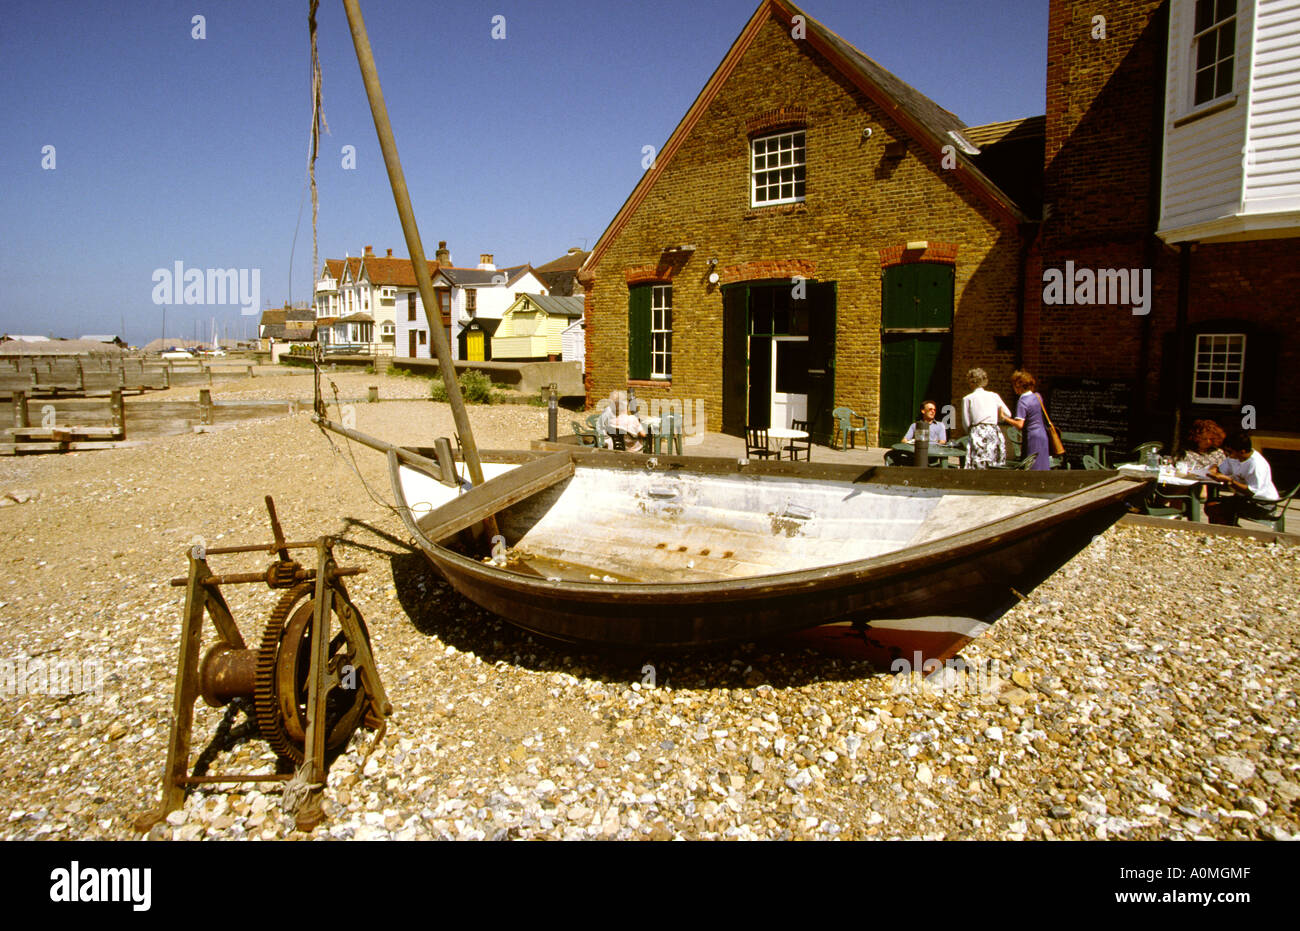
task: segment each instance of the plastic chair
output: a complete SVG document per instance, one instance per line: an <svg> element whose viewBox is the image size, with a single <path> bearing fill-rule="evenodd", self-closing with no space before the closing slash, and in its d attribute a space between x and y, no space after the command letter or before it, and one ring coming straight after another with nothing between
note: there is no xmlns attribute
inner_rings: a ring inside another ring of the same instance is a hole
<svg viewBox="0 0 1300 931"><path fill-rule="evenodd" d="M589 427L595 434L598 448L606 448L606 441L608 437L600 423L600 412L587 415L586 421Z"/></svg>
<svg viewBox="0 0 1300 931"><path fill-rule="evenodd" d="M914 456L891 449L884 454L884 461L886 466L908 466L913 464Z"/></svg>
<svg viewBox="0 0 1300 931"><path fill-rule="evenodd" d="M1148 516L1177 519L1185 517L1189 518L1192 501L1190 495L1168 494L1153 489L1142 503L1142 513ZM1158 502L1174 502L1176 501L1188 502L1186 506L1169 506Z"/></svg>
<svg viewBox="0 0 1300 931"><path fill-rule="evenodd" d="M1131 452L1134 461L1140 464L1145 464L1145 459L1149 451L1154 450L1159 455L1164 445L1158 441L1147 441L1134 448Z"/></svg>
<svg viewBox="0 0 1300 931"><path fill-rule="evenodd" d="M1271 531L1282 533L1286 532L1285 519L1287 507L1300 491L1300 484L1296 484L1284 498L1280 499L1272 509L1267 517L1242 517L1241 520L1267 525Z"/></svg>
<svg viewBox="0 0 1300 931"><path fill-rule="evenodd" d="M1010 470L1030 470L1037 458L1037 453L1032 453L1023 459L1010 461L1003 465L999 466L992 466L993 469Z"/></svg>
<svg viewBox="0 0 1300 931"><path fill-rule="evenodd" d="M660 428L654 438L654 450L656 454L664 452L670 455L674 454L681 455L683 451L682 418L675 410L669 409L660 416Z"/></svg>
<svg viewBox="0 0 1300 931"><path fill-rule="evenodd" d="M787 445L781 448L781 452L788 452L791 461L798 461L802 452L802 458L806 461L810 461L811 455L811 428L809 420L791 420L792 429L801 430L810 435L804 439L791 439Z"/></svg>
<svg viewBox="0 0 1300 931"><path fill-rule="evenodd" d="M574 433L579 439L580 445L584 447L593 447L597 446L598 440L596 430L584 427L579 421L573 420L571 424Z"/></svg>
<svg viewBox="0 0 1300 931"><path fill-rule="evenodd" d="M1022 444L1023 440L1021 430L1015 426L1007 425L1002 428L1007 442L1007 455L1010 460L1020 460L1022 453Z"/></svg>
<svg viewBox="0 0 1300 931"><path fill-rule="evenodd" d="M864 441L868 429L866 415L855 413L852 409L845 407L839 407L832 410L832 415L836 420L837 433L841 444L837 447L832 444L833 448L844 450L855 447L856 434L860 433L864 434ZM852 420L855 416L862 421L862 425L857 427L852 425Z"/></svg>
<svg viewBox="0 0 1300 931"><path fill-rule="evenodd" d="M768 432L767 428L746 427L746 454L748 458L760 458L765 459L776 454L768 447Z"/></svg>

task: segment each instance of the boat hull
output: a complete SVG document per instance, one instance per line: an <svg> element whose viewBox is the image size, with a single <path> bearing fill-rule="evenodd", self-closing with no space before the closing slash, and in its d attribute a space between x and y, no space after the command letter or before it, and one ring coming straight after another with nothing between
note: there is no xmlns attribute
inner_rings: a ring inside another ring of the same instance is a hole
<svg viewBox="0 0 1300 931"><path fill-rule="evenodd" d="M396 456L389 457L400 508L423 552L442 576L463 596L526 630L560 640L646 649L675 649L766 638L839 622L857 622L857 630L893 657L921 649L927 658L948 656L969 639L970 624L942 630L898 623L899 619L943 617L990 623L1125 512L1123 501L1142 487L1141 483L1115 478L1055 482L1067 491L1028 512L885 555L845 563L757 577L680 584L554 581L504 569L462 554L428 536L407 507ZM980 478L944 470L891 470L886 473L892 484L977 487ZM787 465L755 469L732 461L678 459L660 464L704 471L794 474ZM601 454L567 454L584 464L627 469L628 464ZM884 485L886 470L840 470L839 474ZM1024 488L1039 493L1054 480L1019 472ZM1005 473L984 480L1004 493L1016 491L1016 479ZM808 473L824 479L826 468Z"/></svg>

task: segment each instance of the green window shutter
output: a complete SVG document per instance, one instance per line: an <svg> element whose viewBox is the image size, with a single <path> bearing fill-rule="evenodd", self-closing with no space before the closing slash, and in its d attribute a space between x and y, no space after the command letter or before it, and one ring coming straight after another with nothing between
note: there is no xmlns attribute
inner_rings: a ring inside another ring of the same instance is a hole
<svg viewBox="0 0 1300 931"><path fill-rule="evenodd" d="M628 340L628 377L632 379L651 379L651 318L652 286L638 286L629 289Z"/></svg>

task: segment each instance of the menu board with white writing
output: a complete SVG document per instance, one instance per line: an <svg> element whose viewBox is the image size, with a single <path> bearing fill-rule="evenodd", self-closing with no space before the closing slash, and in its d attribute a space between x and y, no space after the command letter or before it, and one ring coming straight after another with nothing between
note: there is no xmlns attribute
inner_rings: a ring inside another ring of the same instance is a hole
<svg viewBox="0 0 1300 931"><path fill-rule="evenodd" d="M1129 433L1133 386L1129 381L1076 378L1055 378L1053 382L1053 389L1047 399L1048 412L1057 428L1063 432L1092 433L1107 434L1115 438L1114 449L1126 449L1130 446Z"/></svg>

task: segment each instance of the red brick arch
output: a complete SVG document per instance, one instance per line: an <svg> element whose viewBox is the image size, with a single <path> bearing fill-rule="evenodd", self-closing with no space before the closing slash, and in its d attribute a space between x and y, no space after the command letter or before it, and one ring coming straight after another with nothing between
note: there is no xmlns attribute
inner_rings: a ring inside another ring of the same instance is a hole
<svg viewBox="0 0 1300 931"><path fill-rule="evenodd" d="M882 268L903 264L923 262L954 264L959 247L958 243L946 243L929 241L925 249L908 250L906 243L880 250L880 260Z"/></svg>
<svg viewBox="0 0 1300 931"><path fill-rule="evenodd" d="M747 262L726 266L718 270L722 284L731 284L741 282L780 279L790 279L797 276L807 279L816 278L817 262L809 260L786 259L788 260L768 260Z"/></svg>

